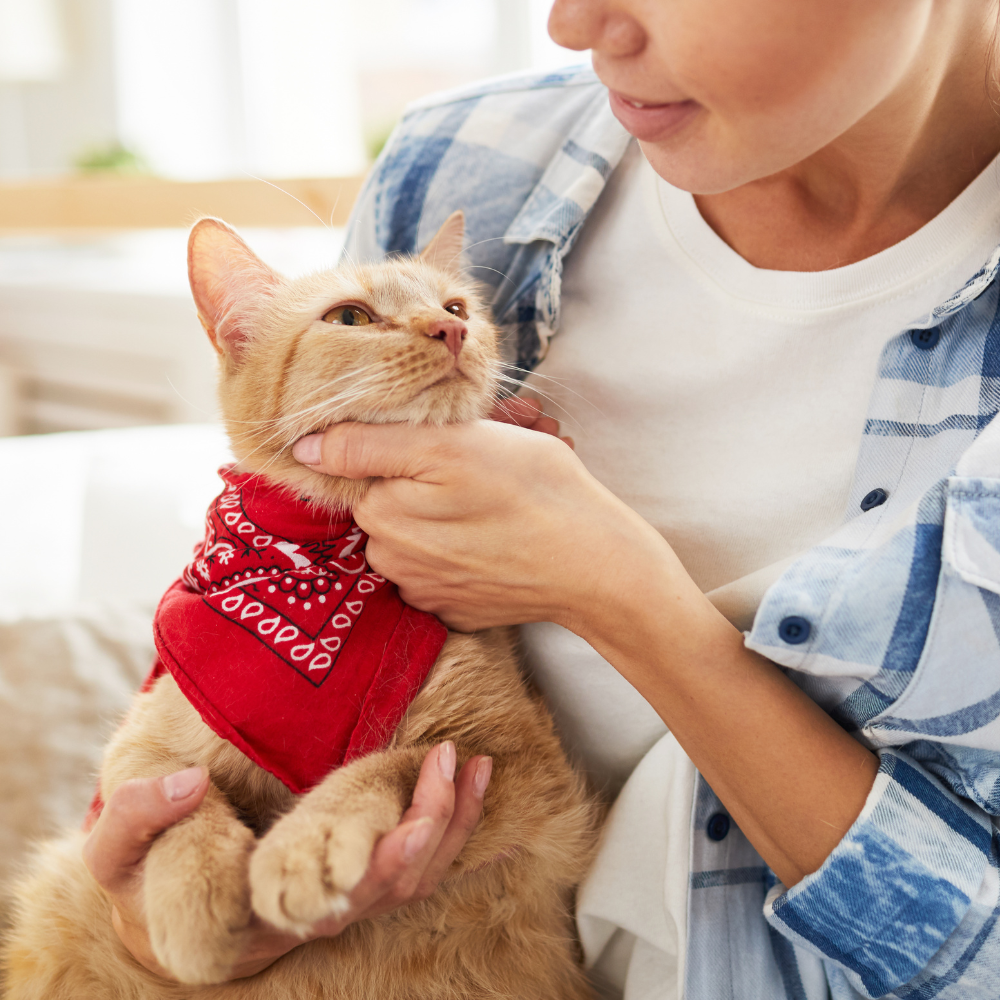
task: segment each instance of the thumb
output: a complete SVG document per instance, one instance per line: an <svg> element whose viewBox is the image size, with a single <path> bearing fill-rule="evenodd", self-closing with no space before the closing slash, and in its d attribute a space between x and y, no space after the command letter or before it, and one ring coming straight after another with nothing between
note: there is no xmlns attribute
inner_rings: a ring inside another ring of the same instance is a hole
<svg viewBox="0 0 1000 1000"><path fill-rule="evenodd" d="M292 455L297 461L319 472L355 480L370 477L420 479L427 482L436 463L430 451L432 446L440 442L447 429L403 424L368 424L349 422L333 425L324 432L309 435L296 442L292 449Z"/></svg>
<svg viewBox="0 0 1000 1000"><path fill-rule="evenodd" d="M160 778L134 779L123 783L111 795L84 846L84 860L96 881L104 888L110 891L133 874L134 867L143 860L152 842L158 834L194 811L203 799L208 789L209 777L206 769L199 767L185 770Z"/></svg>

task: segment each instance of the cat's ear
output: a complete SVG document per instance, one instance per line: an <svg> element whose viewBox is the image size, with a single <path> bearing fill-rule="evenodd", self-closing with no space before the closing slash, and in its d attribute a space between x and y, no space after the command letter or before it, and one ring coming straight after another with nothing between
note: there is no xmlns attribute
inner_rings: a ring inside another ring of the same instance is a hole
<svg viewBox="0 0 1000 1000"><path fill-rule="evenodd" d="M440 270L457 276L461 269L461 256L464 244L465 228L464 213L460 210L452 213L419 256L422 261Z"/></svg>
<svg viewBox="0 0 1000 1000"><path fill-rule="evenodd" d="M218 353L238 356L241 348L249 336L251 319L264 299L269 298L282 279L256 256L234 230L220 220L207 216L198 221L191 230L188 243L188 268L190 284L200 320Z"/></svg>

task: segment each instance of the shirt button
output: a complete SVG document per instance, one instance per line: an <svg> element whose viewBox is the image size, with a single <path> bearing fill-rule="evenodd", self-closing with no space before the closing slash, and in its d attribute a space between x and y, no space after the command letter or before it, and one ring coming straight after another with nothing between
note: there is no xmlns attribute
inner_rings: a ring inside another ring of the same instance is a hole
<svg viewBox="0 0 1000 1000"><path fill-rule="evenodd" d="M868 493L861 501L860 506L862 511L868 511L886 502L887 498L887 492L880 488L876 488Z"/></svg>
<svg viewBox="0 0 1000 1000"><path fill-rule="evenodd" d="M793 645L800 644L808 640L811 630L811 623L806 619L799 616L790 616L785 618L780 622L778 630L780 638L785 642Z"/></svg>
<svg viewBox="0 0 1000 1000"><path fill-rule="evenodd" d="M707 824L706 832L710 839L717 842L722 841L727 835L730 829L731 822L729 816L724 813L717 813L711 816Z"/></svg>
<svg viewBox="0 0 1000 1000"><path fill-rule="evenodd" d="M928 329L911 331L911 339L914 345L919 349L927 351L931 350L939 344L940 336L940 332L938 328L932 328Z"/></svg>

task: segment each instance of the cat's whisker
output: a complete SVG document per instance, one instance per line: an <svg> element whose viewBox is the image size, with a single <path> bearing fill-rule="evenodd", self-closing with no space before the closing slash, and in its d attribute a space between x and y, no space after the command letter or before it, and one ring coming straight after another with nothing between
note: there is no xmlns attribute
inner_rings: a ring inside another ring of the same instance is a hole
<svg viewBox="0 0 1000 1000"><path fill-rule="evenodd" d="M344 246L341 251L343 264L342 262L341 267L356 268L360 265L358 261L346 246Z"/></svg>
<svg viewBox="0 0 1000 1000"><path fill-rule="evenodd" d="M381 372L366 379L362 379L348 389L332 395L325 395L323 399L312 405L301 410L285 415L281 420L286 424L295 422L304 417L335 405L342 405L349 403L370 393L382 377Z"/></svg>
<svg viewBox="0 0 1000 1000"><path fill-rule="evenodd" d="M253 457L279 436L279 432L276 432L260 443L243 457L241 461L245 461ZM276 459L277 455L272 457L272 461ZM279 449L279 454L283 449Z"/></svg>
<svg viewBox="0 0 1000 1000"><path fill-rule="evenodd" d="M328 403L329 397L325 395L323 399L311 406L277 417L268 418L257 421L232 421L247 426L254 426L265 427L269 426L280 427L282 423L304 415ZM342 381L352 380L352 388L377 380L378 372L366 377L358 377L356 373L352 371L339 376L312 391L309 395L314 395L319 392L328 392L330 387L337 382Z"/></svg>
<svg viewBox="0 0 1000 1000"><path fill-rule="evenodd" d="M394 386L380 387L377 393L373 392L372 387L367 385L326 398L303 411L287 415L282 419L279 431L284 431L291 435L288 446L311 429L316 423L327 424L338 422L336 418L344 419L343 410L366 396L384 396L393 390ZM301 418L311 416L313 421L306 422Z"/></svg>
<svg viewBox="0 0 1000 1000"><path fill-rule="evenodd" d="M517 366L500 360L499 365L508 370L521 372L556 384L562 389L570 393L588 405L594 408L601 416L605 416L602 410L591 400L568 386L568 380L546 375ZM533 391L539 391L534 385L529 386L523 381L521 384Z"/></svg>
<svg viewBox="0 0 1000 1000"><path fill-rule="evenodd" d="M329 218L329 228L333 230L333 221L340 199L342 191L342 188L338 190Z"/></svg>
<svg viewBox="0 0 1000 1000"><path fill-rule="evenodd" d="M332 401L344 398L344 394L337 394L330 398L329 393L330 388L339 381L353 380L348 393L356 396L368 391L373 383L377 383L382 376L381 372L376 371L360 377L353 371L340 376L325 384L316 388L310 395L324 393L323 398L316 403L284 415L274 422L279 425L293 423L300 418L328 406Z"/></svg>
<svg viewBox="0 0 1000 1000"><path fill-rule="evenodd" d="M243 170L241 172L251 179L261 182L277 190L298 203L310 213L325 228L332 231L332 227L327 225L321 217L312 209L302 201L278 185L265 179L252 174L247 171Z"/></svg>
<svg viewBox="0 0 1000 1000"><path fill-rule="evenodd" d="M495 237L482 240L463 248L448 261L449 266L454 264L454 262L460 258L462 254L475 247L486 243L500 240L504 237ZM510 279L503 273L493 268L487 268L485 269L493 270L509 281ZM460 270L467 270L471 267L467 267Z"/></svg>
<svg viewBox="0 0 1000 1000"><path fill-rule="evenodd" d="M483 239L473 243L464 248L467 251L477 246L492 242L503 241L504 237L495 237Z"/></svg>
<svg viewBox="0 0 1000 1000"><path fill-rule="evenodd" d="M215 420L218 415L215 411L209 411L198 405L181 393L167 374L166 381L175 394L180 399L193 409Z"/></svg>
<svg viewBox="0 0 1000 1000"><path fill-rule="evenodd" d="M576 427L582 426L576 418L571 414L569 410L555 399L544 392L534 387L530 387L533 393L535 392L551 405L561 411L562 415L559 420ZM524 383L505 375L500 374L496 377L501 381L522 388L524 387Z"/></svg>
<svg viewBox="0 0 1000 1000"><path fill-rule="evenodd" d="M537 370L527 369L501 360L496 363L506 369L523 373L526 375L533 375L537 377L562 384L567 383L567 379L541 374Z"/></svg>
<svg viewBox="0 0 1000 1000"><path fill-rule="evenodd" d="M513 284L512 280L503 272L495 268L484 265L468 265L462 268L462 272L474 269L484 269L492 271Z"/></svg>

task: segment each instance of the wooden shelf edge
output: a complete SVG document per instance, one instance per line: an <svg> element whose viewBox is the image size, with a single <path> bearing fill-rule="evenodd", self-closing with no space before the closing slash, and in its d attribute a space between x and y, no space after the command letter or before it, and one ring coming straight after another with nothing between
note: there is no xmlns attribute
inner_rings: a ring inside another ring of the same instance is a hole
<svg viewBox="0 0 1000 1000"><path fill-rule="evenodd" d="M238 226L284 227L293 226L345 225L363 182L363 177L301 178L264 181L245 179L204 182L176 182L144 177L78 177L61 179L0 183L0 229L13 230L157 228L186 227L203 215L214 215Z"/></svg>

